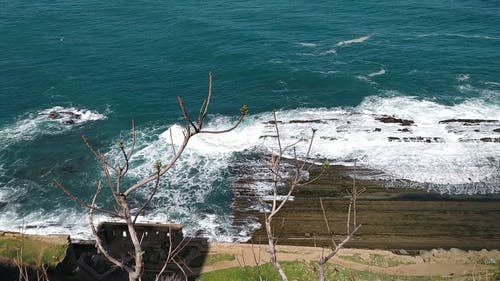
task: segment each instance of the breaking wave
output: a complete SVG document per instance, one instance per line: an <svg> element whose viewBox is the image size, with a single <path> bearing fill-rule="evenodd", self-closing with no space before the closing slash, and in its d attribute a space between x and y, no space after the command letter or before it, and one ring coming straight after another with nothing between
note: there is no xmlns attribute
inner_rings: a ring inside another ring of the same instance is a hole
<svg viewBox="0 0 500 281"><path fill-rule="evenodd" d="M481 139L499 137L494 130L500 127L500 121L465 125L458 122L441 122L452 119L463 119L500 120L500 106L472 100L456 105L445 105L409 97L368 97L358 107L348 108L315 109L309 108L282 111L278 113L280 124L280 133L285 145L297 142L306 143L312 129L318 129L312 152L314 162L326 160L333 164L352 165L354 159L364 167L382 172L375 175L379 178L387 180L390 187L403 182L406 187L425 188L444 193L490 193L499 191L500 143L482 142ZM257 222L235 224L235 218L227 215L228 210L220 207L221 203L212 201L214 197L224 197L232 188L232 175L229 171L235 162L246 163L250 167L257 165L255 160L236 159L234 155L266 154L277 148L273 126L269 123L273 114L267 112L247 117L241 127L229 133L220 135L198 135L193 138L184 154L174 168L162 181L160 191L153 202L153 206L142 219L146 221L178 222L186 224L186 230L191 233L200 232L214 240L223 241L245 241L257 226ZM141 132L144 137L139 143L138 152L132 160L131 176L137 179L153 172L154 163L159 160L165 164L172 155L170 140L171 133L176 146L182 138L181 126L173 125L161 133L153 140L146 136L151 132ZM231 118L213 115L208 125L210 129L224 129L231 123ZM384 123L379 120L382 116L393 116L412 121L412 125L404 126L398 123ZM110 157L118 159L121 155L117 151L108 153ZM249 168L249 177L259 177L259 173ZM231 205L231 196L227 196L225 204Z"/></svg>
<svg viewBox="0 0 500 281"><path fill-rule="evenodd" d="M0 144L7 145L20 141L29 141L41 135L53 135L62 133L72 129L74 127L88 122L106 119L106 116L95 111L86 109L81 109L72 107L66 108L57 106L39 111L35 113L26 114L18 118L16 122L0 129Z"/></svg>
<svg viewBox="0 0 500 281"><path fill-rule="evenodd" d="M389 186L396 186L402 182L406 187L425 188L444 193L460 194L467 193L495 193L500 191L500 143L494 141L499 138L500 121L500 105L486 103L480 100L471 100L455 105L446 105L410 97L369 97L356 107L344 108L303 108L278 112L280 132L284 145L298 142L306 144L312 129L317 129L310 161L328 161L333 164L351 165L355 159L360 166L378 171L373 176L387 181ZM229 133L218 135L198 135L192 138L185 152L171 171L161 179L159 192L139 221L148 222L170 222L183 223L187 234L204 236L217 241L246 241L259 225L254 218L239 218L231 215L232 193L235 175L231 168L237 163L247 165L250 177L266 177L264 170L260 172L251 168L261 165L262 157L252 158L251 155L267 155L277 148L271 111L249 116L240 127ZM182 139L182 127L175 124L169 127L142 128L137 133L137 153L132 157L128 181L133 182L153 173L156 161L167 163L172 156L171 135L176 148ZM85 220L80 217L85 214L65 209L44 213L19 214L15 204L5 207L0 215L1 229L18 230L19 221L11 219L23 217L27 232L46 233L62 233L70 231L73 237L84 238L91 236ZM223 116L211 116L206 129L226 129L235 119ZM0 201L15 202L14 196L23 194L17 183L13 183L11 189L2 189ZM146 187L133 196L139 203L146 198L151 187ZM118 150L110 147L107 156L114 161L120 161L121 155ZM306 146L299 146L298 154L303 153ZM268 187L261 185L263 195ZM105 215L98 220L109 220Z"/></svg>
<svg viewBox="0 0 500 281"><path fill-rule="evenodd" d="M385 69L380 69L379 71L375 72L369 74L368 76L371 77L383 75L387 72L386 71Z"/></svg>

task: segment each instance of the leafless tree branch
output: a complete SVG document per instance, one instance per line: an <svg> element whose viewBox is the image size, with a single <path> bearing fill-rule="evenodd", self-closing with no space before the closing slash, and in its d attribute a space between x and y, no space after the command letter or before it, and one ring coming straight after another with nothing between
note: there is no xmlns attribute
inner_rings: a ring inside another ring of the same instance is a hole
<svg viewBox="0 0 500 281"><path fill-rule="evenodd" d="M122 181L129 170L131 160L135 151L136 137L135 125L132 120L131 142L130 149L126 149L124 142L119 142L119 150L123 157L123 161L115 167L110 163L106 157L93 147L86 137L82 137L85 144L99 162L104 173L105 180L110 189L116 203L113 207L114 211L107 210L96 206L96 200L102 189L102 181L99 181L96 192L94 194L91 204L88 204L73 194L58 181L54 179L56 186L78 205L87 208L89 212L89 221L93 236L96 240L96 246L99 250L108 260L128 273L130 281L140 280L144 266L143 261L142 238L139 239L135 226L136 221L150 203L157 192L159 187L160 177L169 171L181 156L185 150L190 139L195 135L200 133L211 134L225 133L235 129L248 113L248 109L245 105L241 109L240 116L235 125L228 129L219 131L202 130L207 116L212 96L212 73L209 73L209 87L207 97L203 103L196 124L192 121L181 97L177 97L180 109L186 122L183 131L183 139L181 144L176 150L173 140L172 133L170 129L170 139L173 152L173 156L166 165L162 166L160 162L157 163L155 174L149 176L122 190ZM112 256L105 248L98 234L93 218L94 212L101 212L122 219L126 224L130 239L133 245L133 251L131 255L134 260L134 266L127 265L125 261L121 261ZM148 197L135 214L131 214L127 197L137 190L146 186L154 181L153 188ZM185 246L184 240L173 249L171 240L168 257L164 264L172 263L176 264L187 279L187 273L176 258ZM113 176L110 170L114 171Z"/></svg>
<svg viewBox="0 0 500 281"><path fill-rule="evenodd" d="M274 231L271 225L274 217L279 213L291 197L296 189L306 184L314 182L316 180L323 174L325 166L323 168L319 176L307 181L302 180L302 176L306 162L309 157L311 151L316 130L313 130L305 156L304 160L299 161L299 158L297 154L296 145L300 143L302 139L290 145L283 146L280 132L278 124L277 112L273 110L274 128L277 136L278 152L272 152L269 166L273 179L272 201L271 208L268 214L265 214L265 225L268 241L268 245L271 261L278 272L283 281L287 281L288 279L280 263L277 258L276 245L277 239L274 234ZM293 161L294 165L293 170L293 175L290 177L282 177L282 160L287 149L293 149ZM278 187L283 183L287 188L287 193L283 196L278 196Z"/></svg>

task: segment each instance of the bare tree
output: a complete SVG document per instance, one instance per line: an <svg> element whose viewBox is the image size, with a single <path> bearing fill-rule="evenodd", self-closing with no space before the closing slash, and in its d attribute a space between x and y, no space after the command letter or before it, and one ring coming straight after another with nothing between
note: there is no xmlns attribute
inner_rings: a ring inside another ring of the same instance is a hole
<svg viewBox="0 0 500 281"><path fill-rule="evenodd" d="M357 208L356 204L358 195L365 191L365 189L358 190L356 186L356 161L354 164L354 170L353 181L351 189L346 191L349 195L349 200L347 216L346 223L346 233L344 237L338 242L335 240L334 233L329 223L323 203L322 197L320 200L320 205L322 210L325 223L326 227L331 239L331 248L329 254L325 256L322 254L318 262L319 268L319 281L325 281L325 264L338 253L340 249L344 247L344 246L353 236L362 225L357 223L357 214L356 210Z"/></svg>
<svg viewBox="0 0 500 281"><path fill-rule="evenodd" d="M190 116L181 97L177 98L185 123L183 127L183 140L180 146L176 148L171 137L172 158L165 165L158 161L155 166L155 173L129 186L123 186L123 180L129 170L131 158L134 154L136 139L135 125L132 121L131 145L127 148L124 143L120 141L119 148L123 158L120 164L112 164L107 157L91 145L87 138L83 136L83 141L99 162L104 173L104 180L99 180L91 203L87 203L73 194L59 181L54 180L55 184L72 200L79 205L88 209L90 227L98 249L111 263L127 272L130 281L140 280L144 269L143 258L144 253L141 244L141 239L138 235L135 226L136 221L150 203L158 190L160 178L170 170L183 153L192 137L198 134L216 134L228 132L236 128L248 113L247 106L242 106L238 121L230 128L219 131L205 130L204 127L212 96L212 73L209 73L209 81L208 94L202 105L196 120ZM105 247L98 235L93 217L95 212L103 213L126 223L133 248L132 256L133 260L132 265L121 259L113 256ZM128 197L138 190L153 185L146 200L136 212L131 212ZM107 185L115 202L109 208L97 206L96 201L104 185ZM171 248L165 263L174 261L173 256L178 253L178 248Z"/></svg>
<svg viewBox="0 0 500 281"><path fill-rule="evenodd" d="M265 227L267 235L269 252L272 263L279 273L283 281L287 281L288 279L278 259L276 250L277 238L272 228L272 224L273 220L282 209L286 203L291 197L295 190L318 179L323 173L328 165L323 165L321 172L311 180L306 175L314 165L307 162L310 154L316 130L312 129L312 134L305 154L302 160L299 160L296 148L300 140L292 144L283 146L278 125L277 111L273 111L273 122L277 136L278 150L272 152L271 159L269 164L272 175L273 184L271 208L269 212L265 214ZM283 161L286 154L291 149L291 158L292 168L286 170L283 166ZM278 190L284 186L285 191L285 195L280 195Z"/></svg>

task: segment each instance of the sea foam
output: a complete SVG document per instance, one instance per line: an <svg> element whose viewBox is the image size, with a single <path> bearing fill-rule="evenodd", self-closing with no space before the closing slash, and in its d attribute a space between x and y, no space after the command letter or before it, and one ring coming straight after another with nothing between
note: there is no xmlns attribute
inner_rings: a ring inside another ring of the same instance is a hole
<svg viewBox="0 0 500 281"><path fill-rule="evenodd" d="M370 36L365 36L361 37L354 39L343 41L338 42L336 45L337 46L345 46L350 45L354 43L360 43L364 42L370 38Z"/></svg>
<svg viewBox="0 0 500 281"><path fill-rule="evenodd" d="M399 186L424 188L444 193L484 193L499 192L500 151L498 143L475 141L484 138L498 137L494 130L499 123L492 122L464 127L457 123L439 123L451 119L477 119L500 120L500 105L488 104L481 100L470 100L454 105L444 105L432 101L400 96L386 97L373 96L367 98L356 107L316 108L302 108L277 112L283 147L297 142L297 155L304 155L313 129L317 129L309 161L321 162L325 160L333 164L352 165L355 159L359 166L377 171L372 178L387 180L388 187ZM186 150L173 168L160 180L160 189L139 222L184 223L186 234L203 236L216 241L246 241L259 225L255 220L237 224L227 208L231 205L233 181L239 178L269 179L269 171L258 167L266 167L264 155L268 155L277 149L277 145L271 111L249 116L236 130L229 133L217 135L206 134L193 137ZM142 128L137 131L137 152L132 158L127 182L134 182L154 173L154 166L157 161L167 164L173 153L171 139L176 150L183 138L181 125L174 124L168 127ZM81 219L84 213L63 209L49 213L24 215L24 221L28 232L47 233L70 233L79 238L91 237L86 220ZM21 218L15 205L6 207L0 217L0 225L2 229L16 230L21 224L11 218ZM235 118L211 115L206 129L217 130L228 128ZM376 119L386 115L414 121L409 127L394 123L384 123ZM122 156L117 148L111 147L106 155L113 162L119 162ZM251 185L256 194L267 195L270 190L269 184ZM147 198L151 185L138 191L132 198L138 202ZM10 200L13 192L5 189L1 199ZM235 165L247 167L236 174L232 170ZM102 215L97 219L101 221L112 219ZM402 140L397 142L390 141L390 137ZM463 138L474 141L462 142Z"/></svg>
<svg viewBox="0 0 500 281"><path fill-rule="evenodd" d="M106 116L93 110L83 109L72 107L66 108L58 106L32 113L26 114L19 117L17 121L0 129L0 143L7 146L12 143L31 140L41 135L53 135L62 133L72 129L74 127L92 121L102 120L106 118ZM53 112L61 112L65 114L57 119L52 119L48 117Z"/></svg>

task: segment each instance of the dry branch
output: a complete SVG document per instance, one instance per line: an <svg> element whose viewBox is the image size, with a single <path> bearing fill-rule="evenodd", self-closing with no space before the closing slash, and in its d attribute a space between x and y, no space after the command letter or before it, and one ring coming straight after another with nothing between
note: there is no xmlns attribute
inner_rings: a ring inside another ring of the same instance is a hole
<svg viewBox="0 0 500 281"><path fill-rule="evenodd" d="M83 136L83 141L94 156L99 162L104 173L106 185L110 188L115 204L112 211L96 206L96 200L102 189L102 181L98 182L97 189L90 204L85 202L73 194L62 184L54 179L56 186L78 205L89 210L89 223L98 249L108 260L128 273L130 281L140 280L144 269L141 241L138 236L135 227L136 220L150 203L158 191L160 178L171 169L183 153L190 139L197 134L216 134L228 132L236 128L248 113L248 108L243 106L236 124L228 129L219 131L203 131L212 96L212 73L209 73L209 88L207 96L201 107L197 122L194 123L188 112L181 97L177 97L180 109L184 118L185 124L183 131L184 138L178 149L174 147L171 130L170 135L173 156L167 164L163 166L157 161L155 173L125 188L122 181L129 170L131 160L135 151L136 137L135 125L132 120L131 138L132 142L128 151L123 141L118 144L123 159L121 165L113 166L108 159L91 145L87 138ZM133 245L134 266L128 266L125 261L119 260L111 255L105 248L97 233L93 218L94 212L101 212L121 219L126 223L130 239ZM147 199L136 212L132 215L127 198L135 191L145 187L153 181L154 185ZM174 248L170 247L168 256L159 276L163 273L168 263L173 263L177 265L187 279L187 273L181 263L175 258L186 245L182 243Z"/></svg>
<svg viewBox="0 0 500 281"><path fill-rule="evenodd" d="M279 124L276 111L273 111L274 127L277 137L278 151L273 152L271 155L271 159L269 164L271 173L273 177L273 189L271 209L269 213L265 213L265 225L268 241L268 248L270 255L271 261L283 281L287 281L288 279L277 257L276 246L278 240L271 225L274 217L280 212L295 190L298 188L315 181L324 173L326 166L324 166L319 174L310 180L302 181L302 176L305 166L310 154L315 136L316 131L314 128L303 160L299 160L296 150L296 147L301 141L296 142L286 146L283 146L280 132L278 124ZM285 152L290 149L293 149L293 161L294 165L293 169L293 173L291 177L286 177L282 175L282 159L284 158ZM278 194L278 186L283 184L289 189L284 196L280 198Z"/></svg>

